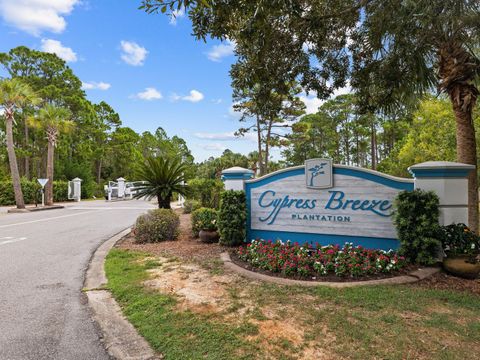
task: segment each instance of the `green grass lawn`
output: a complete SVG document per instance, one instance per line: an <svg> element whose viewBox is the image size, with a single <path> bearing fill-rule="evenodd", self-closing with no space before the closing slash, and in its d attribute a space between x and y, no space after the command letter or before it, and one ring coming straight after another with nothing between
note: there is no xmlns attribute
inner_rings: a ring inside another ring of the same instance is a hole
<svg viewBox="0 0 480 360"><path fill-rule="evenodd" d="M179 298L144 287L142 283L151 277L148 270L163 266L148 254L117 249L113 249L107 257L106 266L108 286L127 317L154 349L168 359L314 359L318 358L333 359L343 358L354 359L477 359L480 352L480 300L477 296L456 292L424 289L418 286L384 286L337 289L322 287L310 288L290 287L239 280L226 284L229 307L222 311L202 312L187 310L178 306ZM289 333L287 325L296 330L295 336Z"/></svg>

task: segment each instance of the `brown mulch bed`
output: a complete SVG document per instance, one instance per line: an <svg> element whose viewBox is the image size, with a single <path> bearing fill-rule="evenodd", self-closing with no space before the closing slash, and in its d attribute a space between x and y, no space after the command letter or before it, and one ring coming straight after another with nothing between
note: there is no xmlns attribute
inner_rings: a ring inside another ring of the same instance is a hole
<svg viewBox="0 0 480 360"><path fill-rule="evenodd" d="M126 249L145 252L160 256L174 256L188 261L207 262L218 259L222 252L229 251L232 259L236 264L253 271L262 272L253 268L233 255L231 248L226 248L217 244L209 244L203 243L193 237L191 233L191 229L190 214L182 214L180 210L176 210L180 217L180 234L177 240L151 244L138 244L134 242L135 238L132 233L117 243L116 247ZM414 286L431 289L458 291L470 293L480 296L480 279L472 280L463 279L441 272L419 282L408 286ZM395 274L385 275L382 277L375 277L351 279L351 278L342 279L335 276L321 278L322 281L356 281L378 279L401 275L412 270L412 266L403 271ZM268 275L277 276L282 275L268 272L263 272ZM303 277L302 280L308 280Z"/></svg>
<svg viewBox="0 0 480 360"><path fill-rule="evenodd" d="M196 261L203 262L218 259L221 253L226 251L226 248L217 244L212 244L202 243L199 239L195 239L191 233L191 225L190 214L183 214L180 210L176 210L180 217L180 233L177 241L167 241L159 243L135 243L135 238L133 232L122 240L115 246L119 248L145 252L160 256L174 256L189 261Z"/></svg>
<svg viewBox="0 0 480 360"><path fill-rule="evenodd" d="M459 278L445 273L441 272L412 285L424 288L439 290L447 290L463 292L469 293L480 296L480 279L471 280Z"/></svg>

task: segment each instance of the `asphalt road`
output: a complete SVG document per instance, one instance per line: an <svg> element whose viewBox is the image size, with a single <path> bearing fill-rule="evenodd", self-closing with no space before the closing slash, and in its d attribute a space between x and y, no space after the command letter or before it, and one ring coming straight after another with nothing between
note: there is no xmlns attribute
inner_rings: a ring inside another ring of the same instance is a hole
<svg viewBox="0 0 480 360"><path fill-rule="evenodd" d="M100 334L91 317L90 311L86 303L86 297L81 291L86 269L93 251L104 241L133 224L137 216L153 206L148 202L134 200L130 201L107 203L105 201L85 202L59 210L53 210L23 214L0 214L0 360L17 359L65 359L110 359L100 340Z"/></svg>

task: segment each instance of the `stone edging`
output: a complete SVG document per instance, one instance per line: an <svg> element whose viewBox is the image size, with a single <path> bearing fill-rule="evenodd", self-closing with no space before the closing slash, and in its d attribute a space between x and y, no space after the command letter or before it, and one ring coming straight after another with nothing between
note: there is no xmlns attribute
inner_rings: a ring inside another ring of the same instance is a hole
<svg viewBox="0 0 480 360"><path fill-rule="evenodd" d="M94 318L100 327L104 337L104 343L109 355L116 359L124 360L153 360L157 358L154 352L144 338L140 336L134 327L123 315L120 307L111 294L105 287L107 280L104 269L105 258L112 247L121 239L130 233L132 229L128 228L109 239L99 246L92 256L86 275L84 285L84 291L88 298L88 303L93 312Z"/></svg>
<svg viewBox="0 0 480 360"><path fill-rule="evenodd" d="M406 275L383 279L351 282L330 282L310 281L290 279L270 276L248 270L232 262L232 261L228 252L221 253L221 258L226 268L238 273L243 276L254 280L258 280L283 285L294 285L308 287L323 286L335 288L341 288L378 285L393 285L413 283L426 278L440 271L440 268L434 267L427 267L416 270Z"/></svg>

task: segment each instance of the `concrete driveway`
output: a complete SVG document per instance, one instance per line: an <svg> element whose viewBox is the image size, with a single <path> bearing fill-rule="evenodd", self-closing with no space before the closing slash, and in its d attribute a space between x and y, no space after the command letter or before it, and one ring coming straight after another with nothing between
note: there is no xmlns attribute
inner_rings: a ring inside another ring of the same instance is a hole
<svg viewBox="0 0 480 360"><path fill-rule="evenodd" d="M108 359L109 357L101 342L99 331L92 320L89 309L86 304L86 296L81 292L85 272L92 253L103 241L133 224L138 215L153 207L150 203L138 200L108 203L102 200L70 205L64 209L22 214L1 214L0 219L0 360L11 359Z"/></svg>

